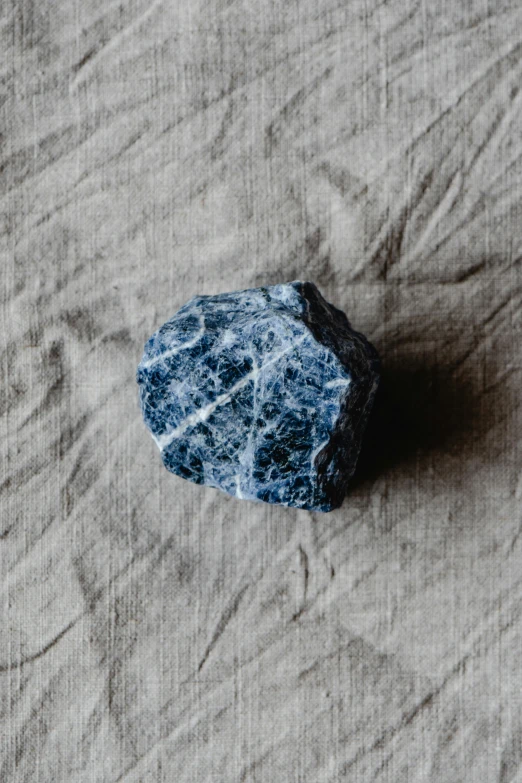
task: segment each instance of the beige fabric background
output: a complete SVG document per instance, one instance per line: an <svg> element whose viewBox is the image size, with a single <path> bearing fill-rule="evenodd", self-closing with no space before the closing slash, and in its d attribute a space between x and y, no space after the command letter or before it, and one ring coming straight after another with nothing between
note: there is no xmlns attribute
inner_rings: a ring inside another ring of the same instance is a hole
<svg viewBox="0 0 522 783"><path fill-rule="evenodd" d="M0 193L1 197L1 491L0 778L1 782L358 783L511 783L522 780L521 258L522 254L522 6L515 0L344 0L190 0L54 0L5 0L1 7ZM325 515L241 502L167 474L139 415L135 372L146 338L195 293L210 293L294 279L309 279L377 345L385 365L382 389L353 488L341 509Z"/></svg>

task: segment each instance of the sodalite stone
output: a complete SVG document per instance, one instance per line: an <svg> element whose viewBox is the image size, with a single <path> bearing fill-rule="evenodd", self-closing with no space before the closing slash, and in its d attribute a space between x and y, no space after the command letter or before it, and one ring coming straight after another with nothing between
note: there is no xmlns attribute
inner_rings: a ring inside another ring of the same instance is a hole
<svg viewBox="0 0 522 783"><path fill-rule="evenodd" d="M142 412L168 470L192 482L213 486L235 497L327 512L341 505L349 479L355 468L364 429L379 380L379 359L372 345L351 327L344 313L327 303L312 282L295 282L211 296L194 296L148 340L137 374Z"/></svg>

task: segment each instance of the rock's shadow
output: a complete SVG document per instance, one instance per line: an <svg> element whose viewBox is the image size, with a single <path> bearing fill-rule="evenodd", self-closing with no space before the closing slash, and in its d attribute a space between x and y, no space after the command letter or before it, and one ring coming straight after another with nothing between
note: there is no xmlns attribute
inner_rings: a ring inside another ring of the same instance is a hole
<svg viewBox="0 0 522 783"><path fill-rule="evenodd" d="M410 472L426 454L456 452L464 457L469 454L481 433L485 432L489 426L488 421L477 415L479 411L480 397L471 380L456 380L454 367L435 366L425 363L394 364L383 361L382 377L365 435L356 470L349 487L349 493L386 472L402 470Z"/></svg>

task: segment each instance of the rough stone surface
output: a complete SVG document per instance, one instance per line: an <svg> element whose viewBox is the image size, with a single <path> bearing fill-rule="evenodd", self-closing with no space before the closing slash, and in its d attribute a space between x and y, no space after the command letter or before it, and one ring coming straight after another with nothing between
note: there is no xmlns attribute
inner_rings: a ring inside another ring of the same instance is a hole
<svg viewBox="0 0 522 783"><path fill-rule="evenodd" d="M327 512L341 504L356 463L368 414L378 385L379 361L375 349L363 336L352 329L344 313L327 303L313 283L290 283L211 296L194 296L148 340L137 374L143 417L161 452L167 470L196 483L209 485L241 498Z"/></svg>

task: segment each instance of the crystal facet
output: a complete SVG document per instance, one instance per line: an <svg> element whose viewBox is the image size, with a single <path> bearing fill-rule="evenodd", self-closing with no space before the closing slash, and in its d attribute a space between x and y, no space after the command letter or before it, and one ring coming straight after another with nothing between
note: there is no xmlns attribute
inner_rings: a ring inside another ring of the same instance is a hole
<svg viewBox="0 0 522 783"><path fill-rule="evenodd" d="M236 497L326 512L340 506L358 457L362 437L379 379L379 360L375 350L365 337L352 329L344 313L325 301L313 282L294 282L215 295L193 297L148 340L137 374L143 418L161 452L166 469L190 481L215 487Z"/></svg>

